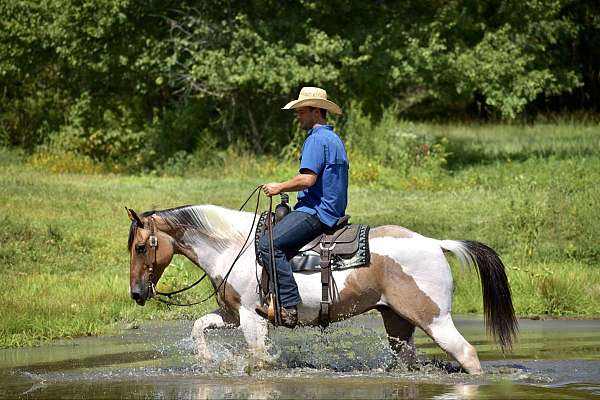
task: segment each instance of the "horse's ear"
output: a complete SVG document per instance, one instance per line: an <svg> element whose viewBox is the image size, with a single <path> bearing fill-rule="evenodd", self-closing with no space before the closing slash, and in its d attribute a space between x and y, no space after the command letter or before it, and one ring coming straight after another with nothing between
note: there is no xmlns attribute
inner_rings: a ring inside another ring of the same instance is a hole
<svg viewBox="0 0 600 400"><path fill-rule="evenodd" d="M144 224L134 210L129 208L125 207L127 211L129 219L132 221L138 222L137 223L140 228L143 228Z"/></svg>

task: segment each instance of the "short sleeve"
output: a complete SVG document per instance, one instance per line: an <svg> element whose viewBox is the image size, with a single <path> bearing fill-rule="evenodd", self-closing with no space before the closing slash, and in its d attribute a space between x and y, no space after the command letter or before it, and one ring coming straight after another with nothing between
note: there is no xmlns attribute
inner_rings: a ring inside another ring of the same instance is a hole
<svg viewBox="0 0 600 400"><path fill-rule="evenodd" d="M308 169L318 175L323 171L325 164L325 145L319 141L315 136L309 136L306 140L303 147L301 159L300 164L300 170L304 169Z"/></svg>

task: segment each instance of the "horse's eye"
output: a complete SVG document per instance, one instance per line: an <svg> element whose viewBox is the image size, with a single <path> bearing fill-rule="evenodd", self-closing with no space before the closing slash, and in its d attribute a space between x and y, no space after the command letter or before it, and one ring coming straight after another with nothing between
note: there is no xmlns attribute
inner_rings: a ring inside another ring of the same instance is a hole
<svg viewBox="0 0 600 400"><path fill-rule="evenodd" d="M135 247L136 252L138 255L147 253L146 252L146 245L144 244L137 244Z"/></svg>

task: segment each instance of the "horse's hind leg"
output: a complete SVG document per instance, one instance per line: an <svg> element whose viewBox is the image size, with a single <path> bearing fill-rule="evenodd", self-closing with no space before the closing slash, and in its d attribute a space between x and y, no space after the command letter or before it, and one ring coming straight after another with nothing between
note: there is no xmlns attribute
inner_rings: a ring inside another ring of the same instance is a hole
<svg viewBox="0 0 600 400"><path fill-rule="evenodd" d="M389 307L380 307L378 309L382 316L389 343L392 350L395 354L398 360L408 367L416 363L416 351L414 343L414 336L415 326L405 319L400 316Z"/></svg>
<svg viewBox="0 0 600 400"><path fill-rule="evenodd" d="M481 374L482 372L477 353L474 347L466 341L456 328L450 315L436 318L427 328L428 332L438 345L450 355L455 358L462 367L470 374Z"/></svg>

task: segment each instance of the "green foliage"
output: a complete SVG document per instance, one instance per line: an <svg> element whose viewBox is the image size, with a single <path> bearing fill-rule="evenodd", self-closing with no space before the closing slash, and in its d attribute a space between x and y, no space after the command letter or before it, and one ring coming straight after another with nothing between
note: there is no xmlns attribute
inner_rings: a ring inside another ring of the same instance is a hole
<svg viewBox="0 0 600 400"><path fill-rule="evenodd" d="M154 114L154 108L160 108L169 95L156 81L156 76L161 73L166 52L162 39L168 35L163 16L172 5L167 2L144 4L129 0L78 1L64 0L46 0L41 2L11 1L0 1L0 79L3 106L0 110L0 137L5 144L19 145L29 149L43 142L49 134L58 130L65 123L63 115L78 104L83 95L90 105L86 110L86 128L91 129L101 126L105 112L123 110L135 115L136 123L141 124Z"/></svg>
<svg viewBox="0 0 600 400"><path fill-rule="evenodd" d="M61 142L62 151L72 151L112 165L108 169L136 171L158 169L167 159L172 166L181 151L192 154L208 139L219 152L243 142L256 154L278 154L290 141L289 114L278 110L305 85L321 85L348 112L354 111L352 104L359 101L365 113L379 120L390 106L405 119L424 116L450 118L476 117L514 119L540 110L582 109L597 110L600 79L597 52L600 28L598 9L585 2L554 1L458 2L331 2L327 4L257 0L232 3L223 8L222 2L103 0L99 1L47 0L36 2L2 0L0 6L0 143L32 150L42 144ZM411 162L391 155L399 165L389 168L405 168ZM399 140L412 140L407 130Z"/></svg>
<svg viewBox="0 0 600 400"><path fill-rule="evenodd" d="M173 22L174 26L172 41L174 57L178 61L173 70L173 85L181 84L182 88L200 97L213 99L219 112L218 127L226 132L229 138L241 138L249 143L257 154L261 154L275 144L280 145L286 142L282 126L286 113L274 114L304 82L311 82L315 85L333 86L342 77L339 65L350 45L348 41L336 36L332 37L315 28L309 27L302 41L291 43L284 40L274 25L268 23L257 30L256 22L241 10L232 19L221 14L213 15L205 9L214 7L206 3L203 10L192 12Z"/></svg>
<svg viewBox="0 0 600 400"><path fill-rule="evenodd" d="M525 51L523 44L528 42L529 37L513 33L513 29L507 25L492 33L486 33L480 43L474 48L459 55L455 62L456 71L462 73L462 80L456 89L460 92L472 93L475 89L485 96L487 105L499 110L502 115L512 119L552 83L557 79L549 69L538 70L530 68L530 64L535 61L535 56L529 51ZM577 76L570 76L564 87L560 87L558 91L575 87L578 83Z"/></svg>
<svg viewBox="0 0 600 400"><path fill-rule="evenodd" d="M133 171L142 167L154 157L156 153L152 145L153 137L153 130L136 131L135 122L128 109L123 108L114 112L107 109L97 121L90 121L90 117L93 106L88 93L83 93L76 103L71 106L66 117L66 123L48 137L46 144L37 149L47 153L56 153L60 155L71 153L99 162L105 162L118 170L122 168Z"/></svg>

